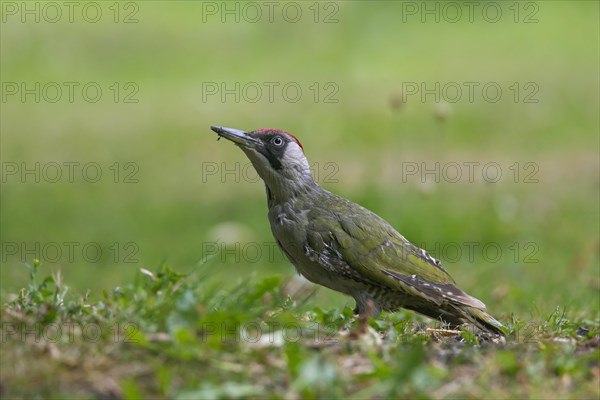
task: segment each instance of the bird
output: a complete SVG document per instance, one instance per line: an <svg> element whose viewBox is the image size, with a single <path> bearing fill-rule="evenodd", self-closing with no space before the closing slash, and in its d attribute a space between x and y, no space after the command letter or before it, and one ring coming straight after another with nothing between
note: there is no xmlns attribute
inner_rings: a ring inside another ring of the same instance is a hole
<svg viewBox="0 0 600 400"><path fill-rule="evenodd" d="M381 217L358 204L330 192L319 186L313 178L301 142L293 135L285 131L271 128L246 131L218 126L210 126L219 138L228 139L244 152L265 185L269 220L272 233L279 247L300 275L314 283L351 296L356 302L355 313L361 316L378 317L382 311L393 312L403 307L456 328L469 322L484 332L505 336L504 326L487 312L483 302L458 288L454 280L438 260L410 242Z"/></svg>

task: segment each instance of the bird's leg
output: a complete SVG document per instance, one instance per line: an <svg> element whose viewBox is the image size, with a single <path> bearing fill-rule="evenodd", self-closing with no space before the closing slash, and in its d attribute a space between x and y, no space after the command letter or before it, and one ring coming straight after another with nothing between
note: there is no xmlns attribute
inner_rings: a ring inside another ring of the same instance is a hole
<svg viewBox="0 0 600 400"><path fill-rule="evenodd" d="M358 326L352 328L349 334L349 338L356 339L365 335L369 333L369 318L376 317L380 314L380 310L374 300L367 298L365 302L361 303L357 302L357 305L354 310L355 318L358 317Z"/></svg>

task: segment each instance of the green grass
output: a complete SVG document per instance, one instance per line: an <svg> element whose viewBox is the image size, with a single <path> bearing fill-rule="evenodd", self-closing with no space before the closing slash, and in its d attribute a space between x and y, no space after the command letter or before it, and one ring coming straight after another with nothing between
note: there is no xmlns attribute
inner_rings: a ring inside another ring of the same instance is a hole
<svg viewBox="0 0 600 400"><path fill-rule="evenodd" d="M557 398L598 397L598 326L600 314L599 76L597 2L536 2L538 23L514 23L510 2L502 4L505 17L499 22L422 22L419 16L402 21L403 2L340 1L336 24L312 23L310 3L303 3L306 18L293 25L277 17L274 23L221 22L217 16L203 23L200 2L139 2L138 24L113 23L108 2L101 22L22 23L19 14L0 24L0 76L2 82L99 82L105 94L101 101L22 102L17 95L0 104L2 177L0 197L0 291L2 334L0 386L3 397L280 397L455 398ZM445 337L425 329L433 322L407 312L388 314L365 325L352 319L353 300L331 291L298 285L293 268L275 246L267 220L263 183L250 181L245 156L228 142L215 140L210 124L249 129L272 127L288 130L300 138L321 186L363 205L385 218L404 236L439 257L462 289L485 302L491 314L514 331L503 344L469 332ZM237 102L215 96L203 101L202 84L206 83L297 82L306 94L296 104L283 99ZM442 105L414 94L400 103L405 83L496 82L505 93L496 104L480 97ZM427 181L402 173L406 167L436 164L497 163L504 174L497 183L486 182L478 169L474 179ZM73 182L5 176L7 166L96 162L104 173L97 183L87 182L78 170ZM203 323L221 325L270 327L285 324L302 329L303 338L266 345L236 339L232 329L202 337ZM92 342L76 330L72 339L34 341L35 334L50 324L99 324L103 336ZM135 82L139 103L114 102L109 85ZM327 82L337 84L336 103L323 102ZM523 102L530 81L536 85L535 103ZM83 252L85 244L102 250L97 259ZM30 331L26 338L8 333L12 326ZM324 327L324 339L315 342L312 327ZM33 269L40 259L34 284L22 266ZM502 251L497 259L482 251L485 246ZM517 82L521 97L515 102L510 86ZM321 94L316 102L310 88L317 81ZM76 243L72 258L65 243ZM207 174L207 168L217 165L216 175ZM61 257L50 251L58 244ZM137 342L124 342L130 333Z"/></svg>
<svg viewBox="0 0 600 400"><path fill-rule="evenodd" d="M320 308L310 304L312 291L294 289L278 275L251 281L242 280L230 291L208 284L198 269L188 275L177 273L164 264L155 272L140 270L133 281L104 294L99 302L73 293L59 275L40 276L45 267L34 264L29 266L31 283L2 308L2 397L189 398L329 398L333 397L370 398L408 397L413 398L513 398L598 398L600 321L574 317L568 310L558 309L549 314L539 313L526 320L512 318L506 322L510 333L505 340L474 332L467 327L461 332L444 330L408 312L391 313L368 321L355 319L351 308Z"/></svg>

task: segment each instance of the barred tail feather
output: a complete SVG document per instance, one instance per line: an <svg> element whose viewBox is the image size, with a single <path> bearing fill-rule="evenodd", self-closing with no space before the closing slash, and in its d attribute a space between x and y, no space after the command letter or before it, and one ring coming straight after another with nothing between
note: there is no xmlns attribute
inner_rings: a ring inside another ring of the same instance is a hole
<svg viewBox="0 0 600 400"><path fill-rule="evenodd" d="M471 307L462 308L463 314L465 318L479 328L485 331L505 336L505 327L498 321L485 311L483 310Z"/></svg>

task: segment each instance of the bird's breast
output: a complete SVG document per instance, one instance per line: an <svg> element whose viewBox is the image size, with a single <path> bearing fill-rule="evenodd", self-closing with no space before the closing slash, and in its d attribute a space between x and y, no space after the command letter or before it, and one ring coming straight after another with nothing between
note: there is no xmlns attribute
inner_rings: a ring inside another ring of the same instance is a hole
<svg viewBox="0 0 600 400"><path fill-rule="evenodd" d="M273 235L282 249L290 259L290 261L296 265L296 262L300 260L303 253L303 246L306 239L306 232L307 222L306 211L298 210L294 208L292 204L288 203L283 203L271 207L269 211L269 219Z"/></svg>
<svg viewBox="0 0 600 400"><path fill-rule="evenodd" d="M355 283L344 279L325 265L326 263L320 263L308 254L307 246L308 209L297 208L290 204L286 204L278 205L271 207L269 211L269 218L271 225L272 232L278 244L284 253L300 274L310 281L350 295L354 294L354 287Z"/></svg>

